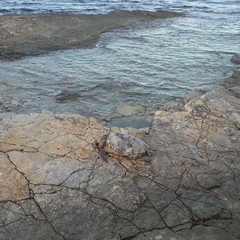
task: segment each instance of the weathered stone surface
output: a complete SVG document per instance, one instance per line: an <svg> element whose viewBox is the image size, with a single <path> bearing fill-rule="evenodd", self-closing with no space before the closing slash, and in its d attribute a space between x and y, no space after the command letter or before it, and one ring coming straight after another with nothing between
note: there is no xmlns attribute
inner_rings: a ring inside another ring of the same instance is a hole
<svg viewBox="0 0 240 240"><path fill-rule="evenodd" d="M198 240L212 239L221 240L236 240L240 238L240 144L240 97L233 89L239 88L239 74L234 72L233 76L221 82L220 86L198 97L194 98L178 111L157 111L148 131L133 129L105 128L93 119L77 115L52 115L42 114L20 115L1 120L0 126L0 239L39 240L51 239L55 240L104 239L114 240L127 239L150 239L159 240L163 239ZM133 160L116 158L108 156L108 161L103 161L95 143L100 141L103 136L111 132L119 132L140 138L147 143L152 152L149 163L137 158Z"/></svg>

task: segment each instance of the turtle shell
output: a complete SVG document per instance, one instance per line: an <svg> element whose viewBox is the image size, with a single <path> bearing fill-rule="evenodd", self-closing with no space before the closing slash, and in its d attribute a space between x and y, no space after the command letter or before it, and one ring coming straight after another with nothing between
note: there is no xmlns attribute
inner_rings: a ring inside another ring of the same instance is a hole
<svg viewBox="0 0 240 240"><path fill-rule="evenodd" d="M107 137L106 142L104 149L107 153L129 158L134 159L140 158L146 156L148 156L148 152L149 148L147 144L141 140L130 135L119 132L110 132Z"/></svg>

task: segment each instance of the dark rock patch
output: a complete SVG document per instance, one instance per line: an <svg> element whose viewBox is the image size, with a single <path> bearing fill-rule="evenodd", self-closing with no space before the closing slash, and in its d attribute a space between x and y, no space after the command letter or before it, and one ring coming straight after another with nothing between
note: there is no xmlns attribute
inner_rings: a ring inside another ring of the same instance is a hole
<svg viewBox="0 0 240 240"><path fill-rule="evenodd" d="M59 103L65 103L75 101L81 96L79 94L73 91L67 90L63 90L63 91L55 96L55 101Z"/></svg>
<svg viewBox="0 0 240 240"><path fill-rule="evenodd" d="M240 62L240 54L236 54L231 58L231 62L235 64L238 64L239 66Z"/></svg>

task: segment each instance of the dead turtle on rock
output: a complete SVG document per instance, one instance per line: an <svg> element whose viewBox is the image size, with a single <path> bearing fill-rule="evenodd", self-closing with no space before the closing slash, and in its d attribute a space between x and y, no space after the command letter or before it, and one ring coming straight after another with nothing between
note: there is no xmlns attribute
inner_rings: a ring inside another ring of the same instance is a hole
<svg viewBox="0 0 240 240"><path fill-rule="evenodd" d="M133 160L150 156L149 152L149 148L147 144L141 140L130 135L119 132L110 132L110 133L103 136L100 141L95 144L96 148L99 152L100 157L104 160L107 161L107 156L109 156L113 157L117 159L125 158L129 159L133 159Z"/></svg>

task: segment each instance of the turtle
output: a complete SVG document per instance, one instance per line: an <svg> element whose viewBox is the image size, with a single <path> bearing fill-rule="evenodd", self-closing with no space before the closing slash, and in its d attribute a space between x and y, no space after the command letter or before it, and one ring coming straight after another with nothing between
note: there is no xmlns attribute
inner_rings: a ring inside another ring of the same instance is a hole
<svg viewBox="0 0 240 240"><path fill-rule="evenodd" d="M135 160L141 158L150 156L149 152L149 148L147 144L143 141L131 135L119 132L110 132L110 133L103 135L99 142L95 143L96 148L98 151L101 158L105 161L107 161L107 156L109 156L113 157L117 159L125 158Z"/></svg>

